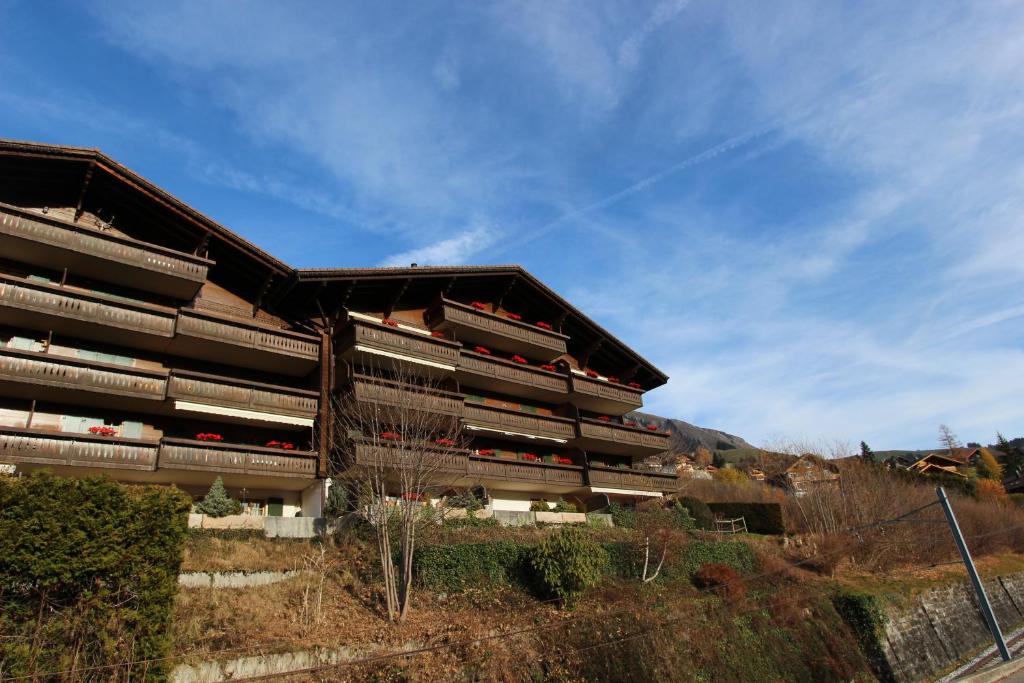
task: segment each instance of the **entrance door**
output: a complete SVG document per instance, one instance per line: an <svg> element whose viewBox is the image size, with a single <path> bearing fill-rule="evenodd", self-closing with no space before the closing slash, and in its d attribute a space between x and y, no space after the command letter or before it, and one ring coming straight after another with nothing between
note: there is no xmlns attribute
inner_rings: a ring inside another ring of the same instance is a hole
<svg viewBox="0 0 1024 683"><path fill-rule="evenodd" d="M283 498L268 498L267 506L268 516L274 516L278 517L283 516Z"/></svg>

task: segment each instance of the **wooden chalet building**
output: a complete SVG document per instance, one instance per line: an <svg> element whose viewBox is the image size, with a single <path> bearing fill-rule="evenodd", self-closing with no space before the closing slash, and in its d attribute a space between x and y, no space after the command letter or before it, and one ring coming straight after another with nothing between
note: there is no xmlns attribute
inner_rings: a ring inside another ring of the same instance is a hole
<svg viewBox="0 0 1024 683"><path fill-rule="evenodd" d="M594 507L611 498L635 499L674 490L677 476L639 466L644 459L667 449L667 436L652 425L633 423L621 416L642 406L643 392L665 383L668 377L518 266L294 270L96 150L0 140L0 463L76 476L104 474L120 481L174 484L199 498L217 475L254 514L319 516L332 467L329 409L334 395L382 385L362 371L380 357L443 379L446 390L431 409L456 411L473 443L451 463L463 485L483 486L493 509L525 510L533 499L563 497ZM379 391L359 394L372 401Z"/></svg>

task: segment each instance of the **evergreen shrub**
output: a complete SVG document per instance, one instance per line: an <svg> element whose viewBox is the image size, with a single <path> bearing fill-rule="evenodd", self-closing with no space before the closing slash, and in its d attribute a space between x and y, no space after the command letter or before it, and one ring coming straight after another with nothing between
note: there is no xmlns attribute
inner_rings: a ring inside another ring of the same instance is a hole
<svg viewBox="0 0 1024 683"><path fill-rule="evenodd" d="M711 513L727 518L733 518L744 517L748 532L761 534L778 535L786 534L782 506L778 503L746 502L728 502L726 503L712 503L706 504Z"/></svg>

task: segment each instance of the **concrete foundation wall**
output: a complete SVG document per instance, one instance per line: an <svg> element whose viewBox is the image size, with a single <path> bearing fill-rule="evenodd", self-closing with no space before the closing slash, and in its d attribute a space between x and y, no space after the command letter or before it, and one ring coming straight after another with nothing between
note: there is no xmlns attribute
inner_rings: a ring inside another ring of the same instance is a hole
<svg viewBox="0 0 1024 683"><path fill-rule="evenodd" d="M178 581L180 586L191 588L240 588L267 585L287 580L302 575L302 571L263 571L250 573L242 572L191 572L179 574Z"/></svg>

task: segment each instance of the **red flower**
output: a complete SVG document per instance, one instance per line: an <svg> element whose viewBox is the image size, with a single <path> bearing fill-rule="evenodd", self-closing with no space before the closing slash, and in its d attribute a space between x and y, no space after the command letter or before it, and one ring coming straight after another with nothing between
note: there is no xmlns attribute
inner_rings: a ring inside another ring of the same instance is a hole
<svg viewBox="0 0 1024 683"><path fill-rule="evenodd" d="M550 323L539 321L534 324L539 328L551 331L553 328Z"/></svg>
<svg viewBox="0 0 1024 683"><path fill-rule="evenodd" d="M646 424L646 429L650 431L657 431L658 429L657 425L652 424L648 424L647 426Z"/></svg>
<svg viewBox="0 0 1024 683"><path fill-rule="evenodd" d="M439 330L436 330L431 332L431 336L435 338L446 338L446 336L444 332Z"/></svg>
<svg viewBox="0 0 1024 683"><path fill-rule="evenodd" d="M454 446L454 441L450 439L446 438L439 438L434 440L434 443L441 446Z"/></svg>
<svg viewBox="0 0 1024 683"><path fill-rule="evenodd" d="M605 415L598 416L597 420L604 422L610 422L611 418L610 417Z"/></svg>
<svg viewBox="0 0 1024 683"><path fill-rule="evenodd" d="M381 322L386 325L393 327L399 327L399 321L389 318L383 318Z"/></svg>
<svg viewBox="0 0 1024 683"><path fill-rule="evenodd" d="M638 382L632 381L627 384L627 386L635 389L639 389L642 388L640 384Z"/></svg>
<svg viewBox="0 0 1024 683"><path fill-rule="evenodd" d="M273 448L280 447L282 443L276 440L273 440L266 443L264 447Z"/></svg>
<svg viewBox="0 0 1024 683"><path fill-rule="evenodd" d="M92 434L104 436L112 436L116 435L117 430L113 427L105 426L95 426L89 428L88 432Z"/></svg>
<svg viewBox="0 0 1024 683"><path fill-rule="evenodd" d="M480 311L486 310L486 304L478 301L474 301L470 304L472 308L478 310L482 310Z"/></svg>
<svg viewBox="0 0 1024 683"><path fill-rule="evenodd" d="M293 444L289 442L285 442L281 444L281 448L285 450L294 450L295 448L294 444Z"/></svg>
<svg viewBox="0 0 1024 683"><path fill-rule="evenodd" d="M213 433L198 433L195 438L202 441L214 441L216 442L223 441L223 437L219 434Z"/></svg>
<svg viewBox="0 0 1024 683"><path fill-rule="evenodd" d="M522 459L530 461L535 461L539 459L537 455L533 453L520 453Z"/></svg>
<svg viewBox="0 0 1024 683"><path fill-rule="evenodd" d="M474 349L475 352L481 354L487 355L491 355L491 351L485 347L481 346L476 346Z"/></svg>
<svg viewBox="0 0 1024 683"><path fill-rule="evenodd" d="M634 421L625 421L624 424L629 427L638 427L638 424Z"/></svg>
<svg viewBox="0 0 1024 683"><path fill-rule="evenodd" d="M514 362L520 364L527 364L528 361L524 358L518 355L513 355L511 359Z"/></svg>
<svg viewBox="0 0 1024 683"><path fill-rule="evenodd" d="M588 368L585 372L586 376L592 378L598 378L599 376L597 372L589 369Z"/></svg>
<svg viewBox="0 0 1024 683"><path fill-rule="evenodd" d="M552 364L545 364L540 366L541 369L548 371L556 371L556 366Z"/></svg>
<svg viewBox="0 0 1024 683"><path fill-rule="evenodd" d="M414 501L418 501L422 500L422 495L414 492L405 492L400 495L403 500Z"/></svg>
<svg viewBox="0 0 1024 683"><path fill-rule="evenodd" d="M381 433L380 438L393 441L398 441L402 438L400 434L395 432L386 431Z"/></svg>
<svg viewBox="0 0 1024 683"><path fill-rule="evenodd" d="M479 449L475 452L479 455L484 456L491 456L495 455L495 451L492 449Z"/></svg>
<svg viewBox="0 0 1024 683"><path fill-rule="evenodd" d="M518 314L514 313L506 313L506 317L511 320L518 321L522 320L522 316Z"/></svg>
<svg viewBox="0 0 1024 683"><path fill-rule="evenodd" d="M569 465L573 465L573 460L567 457L559 456L555 456L554 461L556 464Z"/></svg>
<svg viewBox="0 0 1024 683"><path fill-rule="evenodd" d="M619 384L621 383L618 377L614 376L608 376L607 381L611 383Z"/></svg>

